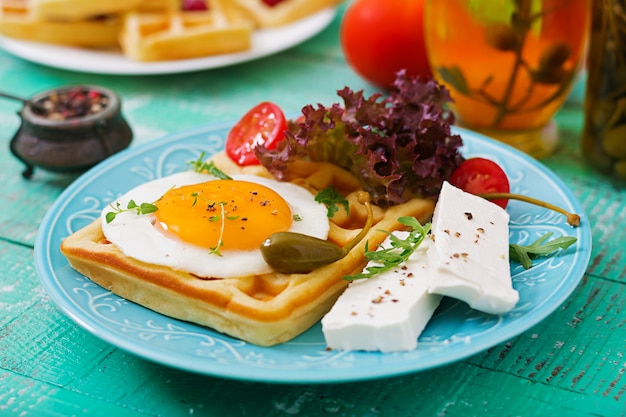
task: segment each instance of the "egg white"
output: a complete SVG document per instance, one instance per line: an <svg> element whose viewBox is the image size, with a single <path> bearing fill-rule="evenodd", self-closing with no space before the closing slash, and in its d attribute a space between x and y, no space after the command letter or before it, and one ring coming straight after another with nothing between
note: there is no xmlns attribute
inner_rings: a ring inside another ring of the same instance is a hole
<svg viewBox="0 0 626 417"><path fill-rule="evenodd" d="M156 217L152 214L137 214L135 210L120 212L112 222L107 223L105 217L118 203L122 209L127 207L129 201L134 200L137 204L146 203L153 203L172 188L215 180L215 176L191 172L183 172L145 183L131 190L103 210L101 214L102 229L107 240L114 244L127 256L146 263L165 266L197 275L202 277L231 278L271 272L271 267L264 261L260 249L250 250L220 250L221 256L210 253L209 249L186 243L178 239L167 237L154 227ZM293 222L289 231L326 239L330 228L325 206L315 201L313 195L307 190L295 184L249 175L235 175L232 179L249 181L263 185L275 191L288 203L294 216L298 216L301 220Z"/></svg>

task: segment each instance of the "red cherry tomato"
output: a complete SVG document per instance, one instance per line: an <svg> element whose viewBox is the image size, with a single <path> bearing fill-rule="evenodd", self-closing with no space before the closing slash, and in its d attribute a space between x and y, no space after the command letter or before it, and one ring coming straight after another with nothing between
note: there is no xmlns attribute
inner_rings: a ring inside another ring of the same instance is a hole
<svg viewBox="0 0 626 417"><path fill-rule="evenodd" d="M384 88L391 86L398 71L405 68L408 76L421 76L424 80L432 75L427 56L424 39L423 22L424 0L356 0L347 8L343 17L340 32L341 45L348 64L360 75L371 83Z"/></svg>
<svg viewBox="0 0 626 417"><path fill-rule="evenodd" d="M459 165L450 177L449 182L453 185L467 192L474 194L497 193L506 193L510 192L510 186L506 174L499 165L492 161L484 158L469 158ZM490 200L494 203L505 209L509 200L502 199L500 200Z"/></svg>
<svg viewBox="0 0 626 417"><path fill-rule="evenodd" d="M226 139L225 149L228 156L240 166L260 164L254 152L254 148L258 145L262 144L269 149L275 149L278 143L284 139L284 132L287 128L287 122L284 114L280 107L273 103L269 102L261 102L248 111L230 131Z"/></svg>

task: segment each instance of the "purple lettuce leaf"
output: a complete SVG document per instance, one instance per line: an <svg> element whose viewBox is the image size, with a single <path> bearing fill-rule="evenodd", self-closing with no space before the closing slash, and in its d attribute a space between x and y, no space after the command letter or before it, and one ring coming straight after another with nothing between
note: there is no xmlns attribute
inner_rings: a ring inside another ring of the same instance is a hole
<svg viewBox="0 0 626 417"><path fill-rule="evenodd" d="M349 171L358 178L364 189L370 193L373 202L383 207L405 202L414 197L436 198L443 183L464 159L458 151L463 142L460 136L451 134L450 126L454 121L454 115L444 107L452 100L447 89L433 80L422 81L418 78L409 77L400 71L388 96L384 97L379 92L365 98L362 91L353 91L347 87L337 92L343 101L343 105L335 103L331 107L306 105L302 110L303 120L298 123L290 121L285 140L281 142L276 150L270 151L261 146L256 148L256 154L263 165L279 180L287 180L289 165L299 159L333 163Z"/></svg>

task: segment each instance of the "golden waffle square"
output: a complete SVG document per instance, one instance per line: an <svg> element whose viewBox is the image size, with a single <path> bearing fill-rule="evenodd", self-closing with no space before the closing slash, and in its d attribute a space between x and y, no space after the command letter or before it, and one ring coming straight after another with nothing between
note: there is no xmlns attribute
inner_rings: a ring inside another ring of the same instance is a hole
<svg viewBox="0 0 626 417"><path fill-rule="evenodd" d="M152 265L128 258L113 244L107 241L102 232L99 219L68 237L62 242L61 250L75 269L103 287L124 298L168 316L206 326L239 339L261 346L269 346L288 341L312 326L327 312L348 284L342 277L361 270L365 264L364 252L366 241L371 249L386 239L387 234L379 230L395 230L401 227L397 219L401 216L414 216L423 222L428 221L434 208L434 201L414 199L407 203L384 210L376 207L373 226L365 238L341 260L306 274L293 274L271 273L227 279L202 279L191 274L166 267ZM348 199L351 203L350 215L336 216L331 219L330 240L342 246L360 231L366 216L363 206L355 202L356 180L349 174L328 164L304 164L295 175L294 181L313 190L333 184L343 192L348 192ZM230 166L221 165L220 167L233 176Z"/></svg>
<svg viewBox="0 0 626 417"><path fill-rule="evenodd" d="M104 1L84 0L30 0L30 7L34 16L39 20L55 20L72 21L88 19L93 17L119 13L132 10L140 4L143 0L108 0Z"/></svg>
<svg viewBox="0 0 626 417"><path fill-rule="evenodd" d="M261 0L232 0L232 4L240 7L259 28L267 28L280 26L294 22L329 7L335 6L341 3L343 0L283 0L271 7Z"/></svg>
<svg viewBox="0 0 626 417"><path fill-rule="evenodd" d="M108 47L117 45L117 38L122 25L121 19L116 16L99 16L88 19L74 21L54 20L41 20L29 6L29 2L25 0L2 0L0 4L0 35L31 41L82 47Z"/></svg>
<svg viewBox="0 0 626 417"><path fill-rule="evenodd" d="M243 51L250 48L253 28L249 21L223 12L215 1L209 11L194 11L188 12L182 11L166 13L142 13L132 12L127 14L124 19L124 26L119 38L120 44L125 55L130 58L139 61L156 61L184 59Z"/></svg>
<svg viewBox="0 0 626 417"><path fill-rule="evenodd" d="M139 4L135 7L134 11L145 12L168 12L177 11L181 10L181 0L140 0Z"/></svg>
<svg viewBox="0 0 626 417"><path fill-rule="evenodd" d="M62 20L67 21L82 20L105 15L117 14L132 11L144 11L155 12L178 11L181 7L180 0L106 0L102 1L92 0L30 0L30 6L34 15L40 20Z"/></svg>

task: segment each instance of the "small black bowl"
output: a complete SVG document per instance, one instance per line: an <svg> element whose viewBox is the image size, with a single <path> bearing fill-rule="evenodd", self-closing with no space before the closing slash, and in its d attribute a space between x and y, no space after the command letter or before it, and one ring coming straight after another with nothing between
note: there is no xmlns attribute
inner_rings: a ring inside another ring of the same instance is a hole
<svg viewBox="0 0 626 417"><path fill-rule="evenodd" d="M22 175L27 179L33 175L35 166L49 171L63 173L82 172L117 152L129 146L133 136L132 130L121 114L121 99L115 92L102 87L90 85L78 85L58 88L41 93L33 97L20 111L21 125L11 141L9 150L27 166Z"/></svg>

